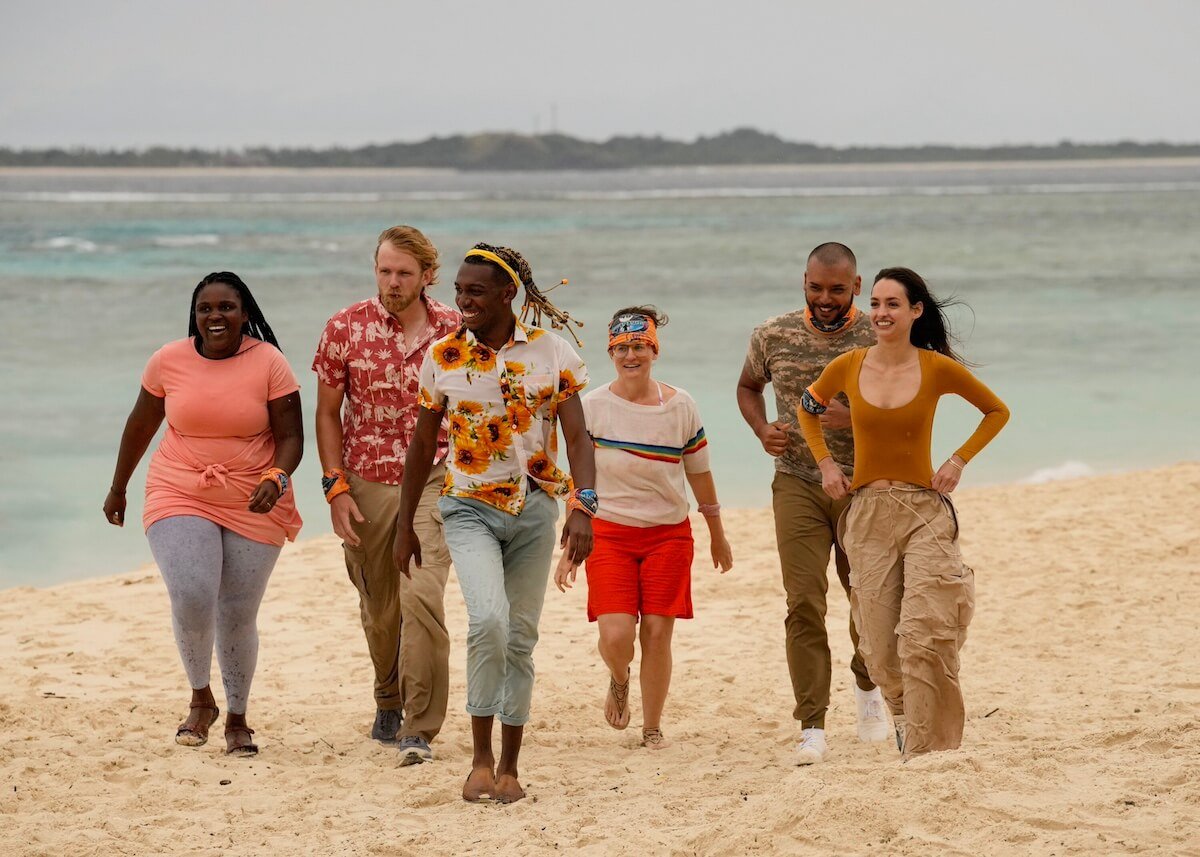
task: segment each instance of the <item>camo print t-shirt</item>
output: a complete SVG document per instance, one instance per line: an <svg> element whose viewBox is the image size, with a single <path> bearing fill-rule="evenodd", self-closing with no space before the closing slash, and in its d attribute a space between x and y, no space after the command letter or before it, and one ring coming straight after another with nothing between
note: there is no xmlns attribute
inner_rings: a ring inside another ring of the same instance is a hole
<svg viewBox="0 0 1200 857"><path fill-rule="evenodd" d="M853 349L873 345L875 337L866 314L858 311L846 327L833 333L825 333L812 328L803 309L769 319L753 330L747 356L749 375L761 384L772 384L775 394L777 419L790 424L788 449L776 459L776 470L814 482L821 483L820 471L798 429L796 414L804 390L817 380L825 366L840 354ZM848 477L852 476L853 442L851 430L830 430L825 435L830 452ZM846 405L844 394L836 397Z"/></svg>

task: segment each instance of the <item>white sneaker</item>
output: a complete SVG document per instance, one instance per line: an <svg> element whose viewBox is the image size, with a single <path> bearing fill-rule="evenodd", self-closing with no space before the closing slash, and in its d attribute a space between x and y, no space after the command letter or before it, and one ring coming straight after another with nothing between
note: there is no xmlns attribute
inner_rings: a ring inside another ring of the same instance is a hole
<svg viewBox="0 0 1200 857"><path fill-rule="evenodd" d="M824 761L828 752L824 729L818 728L804 728L802 732L802 739L796 748L794 756L794 764L800 766L814 764Z"/></svg>
<svg viewBox="0 0 1200 857"><path fill-rule="evenodd" d="M898 750L904 755L906 734L906 718L902 715L894 715L893 718L895 734L895 739Z"/></svg>
<svg viewBox="0 0 1200 857"><path fill-rule="evenodd" d="M893 733L889 727L884 700L878 686L870 691L865 691L855 685L855 694L857 706L857 731L859 740L863 742L881 742L889 740Z"/></svg>

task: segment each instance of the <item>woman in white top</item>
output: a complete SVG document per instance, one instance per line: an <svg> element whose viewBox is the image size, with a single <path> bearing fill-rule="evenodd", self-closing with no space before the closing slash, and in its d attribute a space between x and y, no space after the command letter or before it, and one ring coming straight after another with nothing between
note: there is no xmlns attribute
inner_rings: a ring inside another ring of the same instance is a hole
<svg viewBox="0 0 1200 857"><path fill-rule="evenodd" d="M628 696L635 639L640 637L642 653L640 679L643 716L643 745L655 750L668 746L660 725L672 671L671 640L675 618L692 618L690 578L693 545L685 483L689 484L709 530L713 565L723 573L732 567L731 549L722 527L704 431L693 399L683 390L655 381L650 374L659 352L657 331L668 319L651 305L618 310L610 323L608 352L616 368L616 379L584 396L583 405L588 428L594 442L600 505L593 522L594 548L586 563L589 620L598 622L599 650L611 674L604 709L606 721L616 729L626 729L630 719ZM563 592L575 580L576 568L565 554L555 573L555 583Z"/></svg>

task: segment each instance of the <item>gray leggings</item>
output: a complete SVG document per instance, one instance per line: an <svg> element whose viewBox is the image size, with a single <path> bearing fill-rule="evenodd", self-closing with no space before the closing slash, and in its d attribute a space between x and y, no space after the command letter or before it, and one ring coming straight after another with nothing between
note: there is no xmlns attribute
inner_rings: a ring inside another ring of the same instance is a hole
<svg viewBox="0 0 1200 857"><path fill-rule="evenodd" d="M171 605L174 632L180 656L193 690L209 686L214 635L228 712L244 715L258 654L257 613L271 573L281 548L247 539L204 518L193 516L172 516L156 522L146 531L150 546L167 587Z"/></svg>

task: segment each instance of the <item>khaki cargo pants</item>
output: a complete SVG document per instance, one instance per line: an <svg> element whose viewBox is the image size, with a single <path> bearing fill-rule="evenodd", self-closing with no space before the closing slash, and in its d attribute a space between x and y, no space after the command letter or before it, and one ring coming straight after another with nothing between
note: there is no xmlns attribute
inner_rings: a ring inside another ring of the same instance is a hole
<svg viewBox="0 0 1200 857"><path fill-rule="evenodd" d="M821 485L790 474L777 472L772 485L774 516L783 583L787 598L785 625L786 654L795 701L793 716L804 727L824 728L830 697L832 658L826 626L827 595L829 584L828 566L832 547L839 583L850 597L850 565L835 537L835 528L848 500L833 501L822 489ZM858 649L859 641L854 620L851 616L849 631L852 649L851 669L858 687L864 690L875 688Z"/></svg>
<svg viewBox="0 0 1200 857"><path fill-rule="evenodd" d="M961 744L965 712L959 680L959 656L974 609L974 574L962 561L957 542L958 519L950 499L931 490L912 486L856 490L841 523L842 542L851 562L852 611L860 636L860 649L872 678L880 687L893 713L906 718L904 755L956 748Z"/></svg>
<svg viewBox="0 0 1200 857"><path fill-rule="evenodd" d="M398 738L419 736L431 742L443 725L447 709L449 677L449 635L445 624L444 597L450 562L437 503L445 474L445 465L435 466L419 500L413 524L423 552L421 568L411 567L411 580L400 573L393 562L393 544L401 493L400 486L371 482L347 471L352 496L366 521L352 522L362 543L359 549L344 545L347 573L360 595L361 619L374 669L374 698L378 709L403 709L404 719Z"/></svg>

